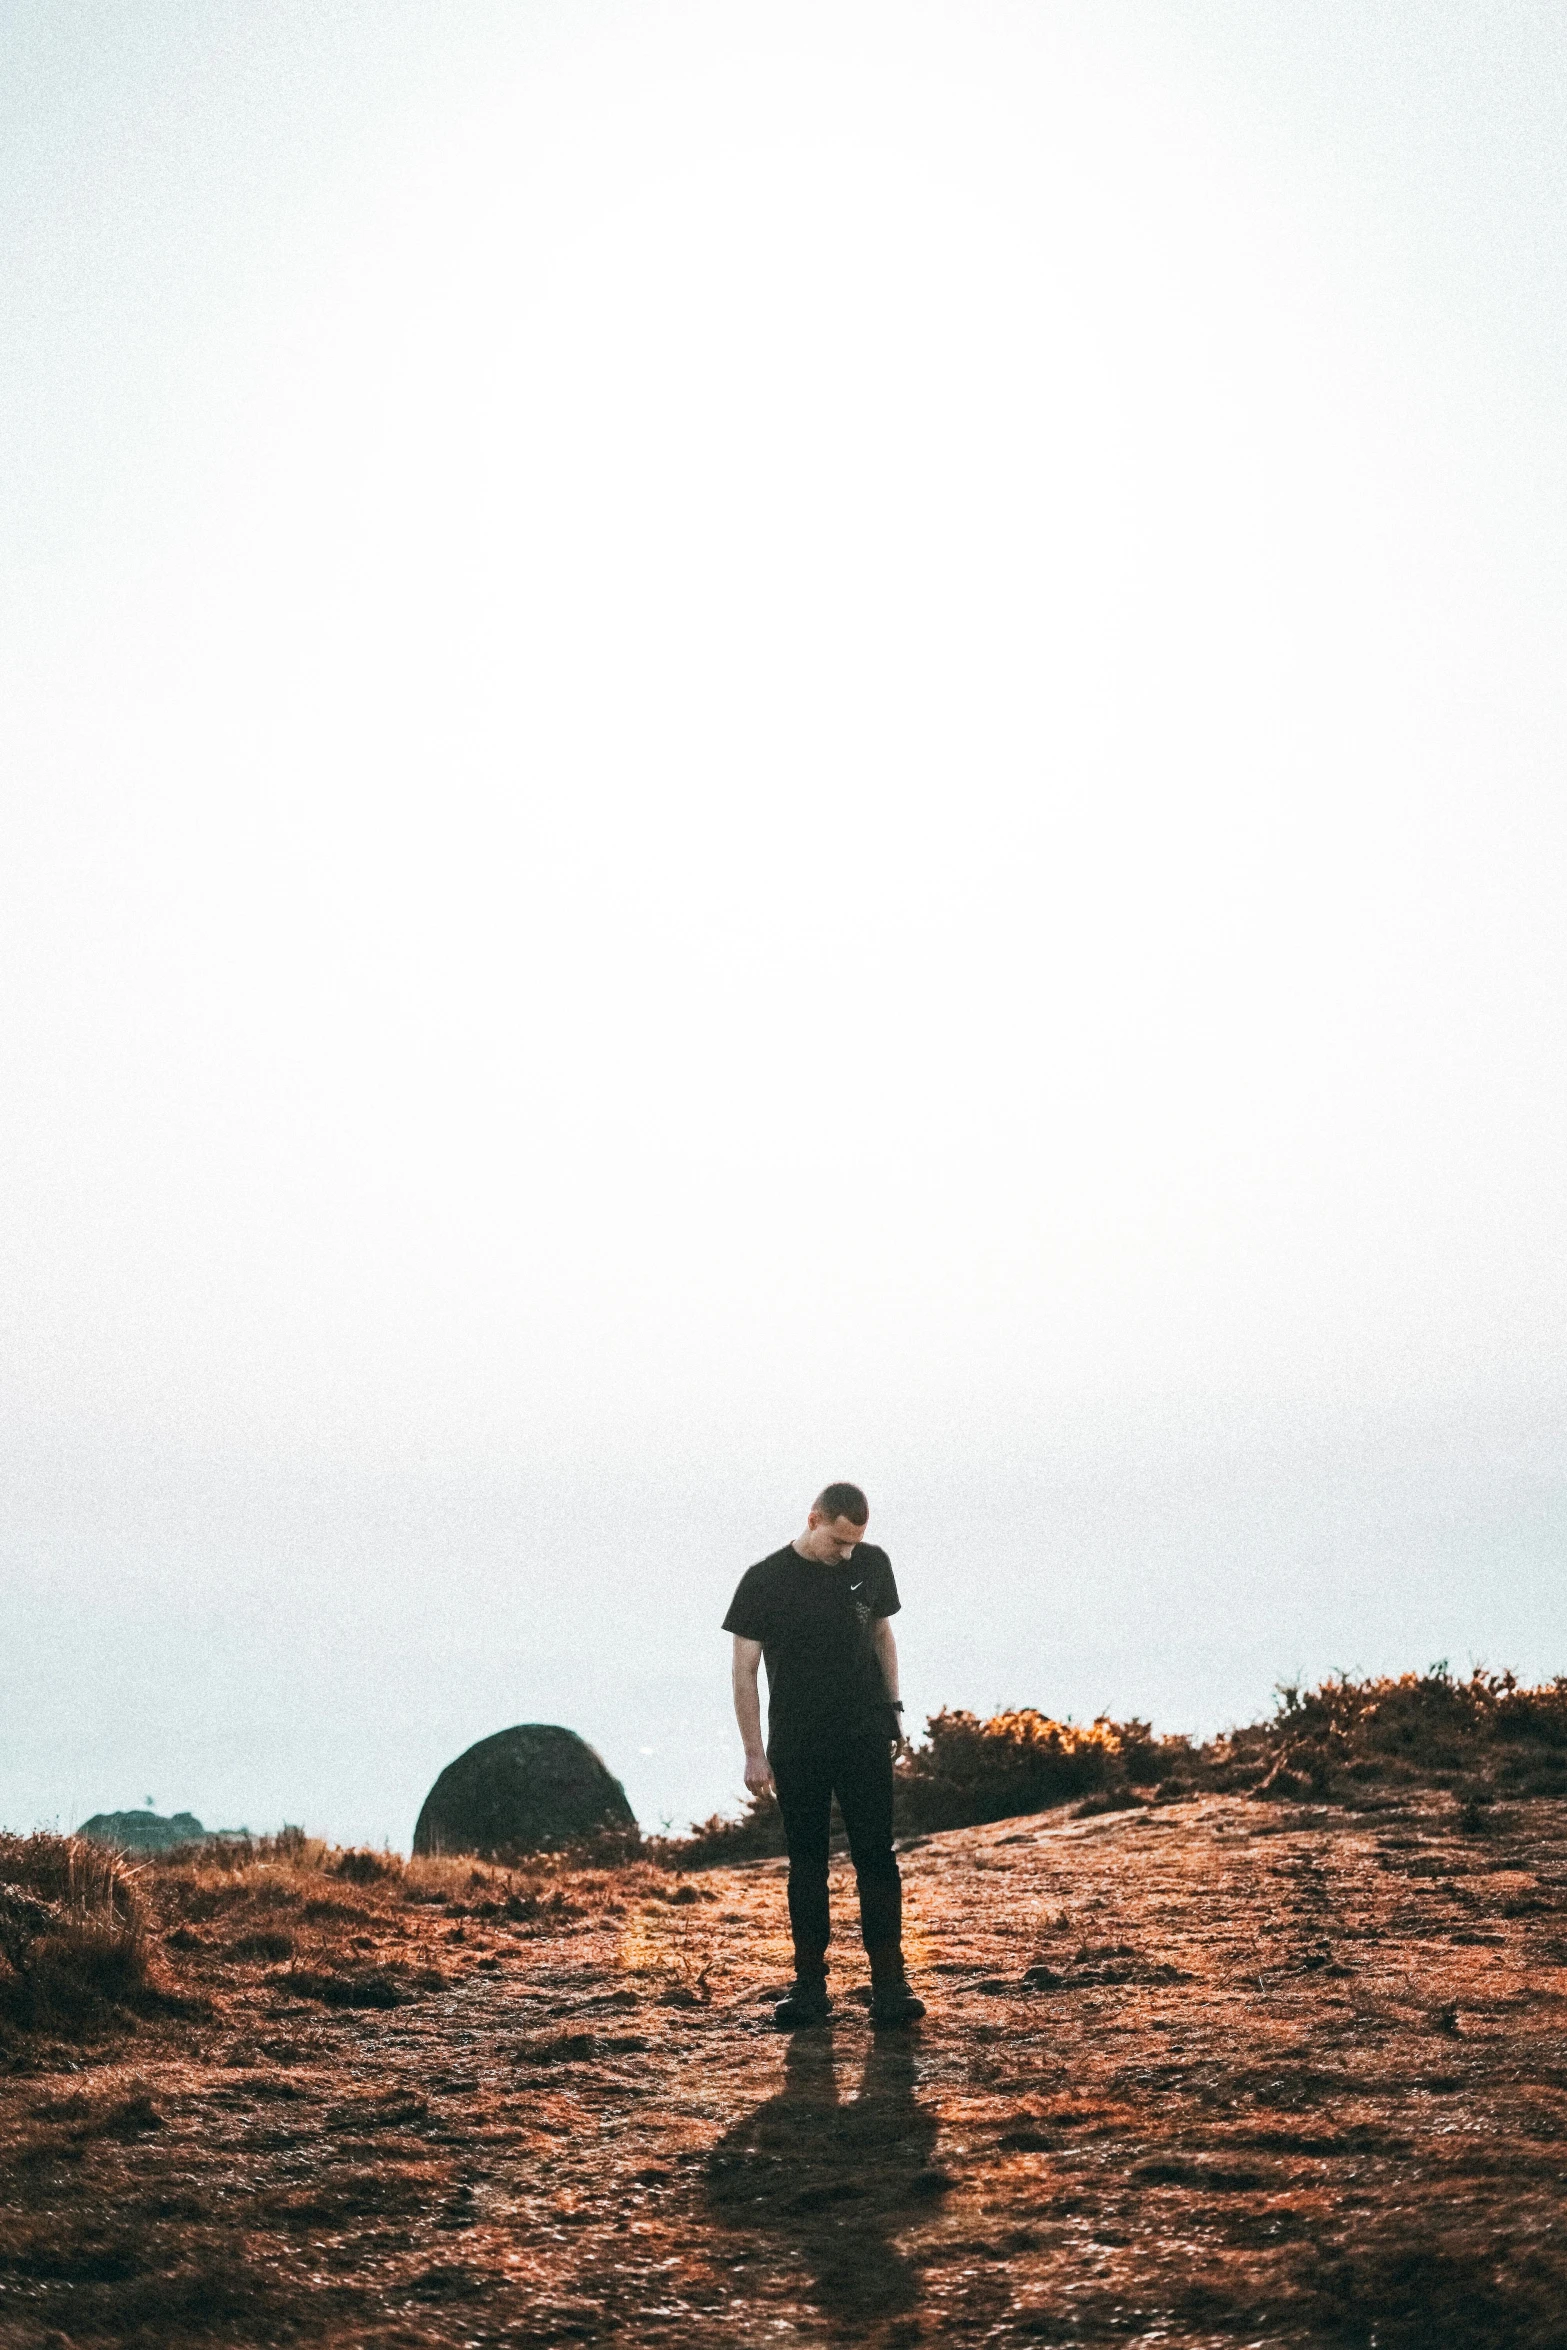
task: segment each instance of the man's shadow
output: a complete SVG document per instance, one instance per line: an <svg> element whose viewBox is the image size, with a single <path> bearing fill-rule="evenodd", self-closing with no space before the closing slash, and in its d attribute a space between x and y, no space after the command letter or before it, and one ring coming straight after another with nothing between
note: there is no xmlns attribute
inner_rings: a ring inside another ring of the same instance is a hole
<svg viewBox="0 0 1567 2350"><path fill-rule="evenodd" d="M783 2088L727 2133L711 2152L706 2171L709 2204L724 2225L753 2232L811 2275L805 2291L831 2319L863 2322L912 2312L920 2290L918 2274L890 2240L894 2232L910 2225L930 2192L942 2184L929 2167L939 2119L916 2101L916 2052L907 2032L871 2036L856 2096L841 2102L832 2031L816 2028L796 2034L789 2043Z"/></svg>

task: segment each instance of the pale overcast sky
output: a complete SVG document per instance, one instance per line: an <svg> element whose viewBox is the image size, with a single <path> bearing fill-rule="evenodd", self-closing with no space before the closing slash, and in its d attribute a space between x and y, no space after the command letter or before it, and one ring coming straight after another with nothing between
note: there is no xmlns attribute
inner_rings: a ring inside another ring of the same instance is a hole
<svg viewBox="0 0 1567 2350"><path fill-rule="evenodd" d="M858 1477L901 1576L910 1709L1020 1702L1204 1731L1263 1710L1280 1676L1484 1661L1538 1677L1564 1669L1567 725L1567 23L1558 7L1273 0L832 3L16 1L0 20L0 529L4 1553L0 1821L25 1828L131 1802L403 1844L435 1770L510 1720L562 1719L595 1738L649 1825L739 1793L720 1618L742 1566L789 1536L822 1480Z"/></svg>

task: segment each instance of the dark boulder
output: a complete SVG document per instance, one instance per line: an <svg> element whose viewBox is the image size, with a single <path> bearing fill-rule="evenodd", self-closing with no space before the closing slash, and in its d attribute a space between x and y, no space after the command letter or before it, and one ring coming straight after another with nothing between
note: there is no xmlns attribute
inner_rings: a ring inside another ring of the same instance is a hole
<svg viewBox="0 0 1567 2350"><path fill-rule="evenodd" d="M573 1731L554 1725L523 1723L476 1742L441 1773L420 1811L413 1842L414 1855L449 1853L501 1858L566 1844L605 1829L635 1829L636 1821L623 1789L591 1747Z"/></svg>

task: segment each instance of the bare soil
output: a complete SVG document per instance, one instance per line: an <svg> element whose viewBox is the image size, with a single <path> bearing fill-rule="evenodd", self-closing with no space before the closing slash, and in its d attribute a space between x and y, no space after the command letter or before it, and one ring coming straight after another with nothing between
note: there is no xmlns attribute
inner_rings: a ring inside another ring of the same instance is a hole
<svg viewBox="0 0 1567 2350"><path fill-rule="evenodd" d="M1363 2350L1567 2350L1567 1807L1542 1799L1466 1818L1451 1797L1428 1793L1360 1813L1208 1797L1077 1820L1063 1811L917 1840L905 1857L911 1972L931 2007L923 2026L873 2034L860 2001L848 1874L835 1862L838 2021L787 2040L769 2022L788 1973L781 1863L702 1872L562 1870L508 1907L502 1871L358 1883L260 1863L227 1881L149 1869L165 1987L187 2006L82 2045L31 2038L12 2047L0 2085L0 2344L234 2345L883 2344L1361 2345Z"/></svg>

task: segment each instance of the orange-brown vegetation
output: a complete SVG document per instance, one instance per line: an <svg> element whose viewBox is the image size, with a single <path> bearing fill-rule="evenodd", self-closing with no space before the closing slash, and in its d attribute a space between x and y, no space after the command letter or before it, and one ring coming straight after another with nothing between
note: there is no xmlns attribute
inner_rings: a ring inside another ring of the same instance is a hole
<svg viewBox="0 0 1567 2350"><path fill-rule="evenodd" d="M0 2343L23 2346L451 2345L913 2343L1355 2346L1355 2350L1567 2350L1567 1817L1559 1796L1508 1785L1509 1763L1558 1751L1516 1736L1508 1688L1446 1700L1399 1681L1357 1698L1322 1691L1283 1709L1277 1735L1203 1764L1249 1776L1250 1791L1110 1778L1032 1816L914 1834L904 1847L911 1971L931 2010L913 2031L872 2034L862 2006L847 1865L835 1860L837 2022L786 2041L767 2020L788 1972L781 1864L768 1858L683 1873L644 1857L610 1869L564 1855L508 1869L329 1849L300 1836L184 1854L88 1883L93 1861L58 1839L6 1840L0 1882L25 1863L50 1922L22 1921L0 1982ZM141 1956L76 2003L28 1983L42 1941L65 1933L65 1904L138 1931ZM1455 1744L1422 1766L1400 1732L1411 1716L1449 1721ZM1310 1792L1315 1752L1345 1773L1345 1801ZM1367 1741L1388 1741L1383 1775L1351 1776ZM1014 1716L1009 1745L1052 1745Z"/></svg>
<svg viewBox="0 0 1567 2350"><path fill-rule="evenodd" d="M898 1764L895 1786L896 1823L903 1834L1015 1817L1078 1796L1089 1810L1109 1810L1147 1799L1173 1800L1199 1792L1243 1792L1280 1799L1307 1796L1355 1804L1399 1785L1459 1789L1472 1815L1501 1795L1567 1794L1567 1676L1533 1690L1480 1669L1459 1681L1439 1665L1428 1672L1354 1682L1342 1676L1308 1692L1284 1688L1273 1716L1198 1747L1182 1736L1155 1738L1148 1723L1101 1718L1079 1725L1021 1707L984 1720L966 1711L945 1708L928 1722L926 1739ZM738 1819L715 1816L667 1851L685 1867L782 1852L782 1822L772 1796L751 1799Z"/></svg>
<svg viewBox="0 0 1567 2350"><path fill-rule="evenodd" d="M1393 1787L1438 1786L1459 1792L1472 1814L1502 1796L1567 1795L1567 1676L1539 1688L1521 1688L1512 1675L1477 1670L1461 1681L1439 1666L1427 1672L1355 1682L1341 1676L1306 1693L1286 1687L1272 1721L1237 1730L1194 1759L1216 1785L1248 1787L1258 1794L1332 1796L1342 1800Z"/></svg>

